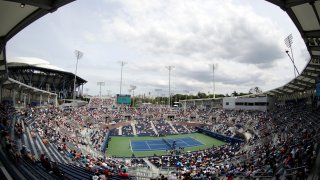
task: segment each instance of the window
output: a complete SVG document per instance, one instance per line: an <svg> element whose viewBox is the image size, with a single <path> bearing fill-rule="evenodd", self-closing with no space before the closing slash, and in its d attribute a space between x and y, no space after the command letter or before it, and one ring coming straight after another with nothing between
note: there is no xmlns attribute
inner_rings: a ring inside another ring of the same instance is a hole
<svg viewBox="0 0 320 180"><path fill-rule="evenodd" d="M243 106L245 104L242 102L237 102L236 105Z"/></svg>
<svg viewBox="0 0 320 180"><path fill-rule="evenodd" d="M226 102L226 105L229 105L229 102Z"/></svg>

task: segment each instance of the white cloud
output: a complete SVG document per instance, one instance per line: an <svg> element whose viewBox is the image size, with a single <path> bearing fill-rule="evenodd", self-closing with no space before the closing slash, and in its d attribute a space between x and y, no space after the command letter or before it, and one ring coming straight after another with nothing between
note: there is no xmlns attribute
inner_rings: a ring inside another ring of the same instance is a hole
<svg viewBox="0 0 320 180"><path fill-rule="evenodd" d="M131 83L138 86L136 93L148 92L157 88L163 89L162 93L166 93L168 86L168 71L165 66L171 65L176 67L172 72L172 87L175 92L182 92L186 90L207 92L212 90L212 71L207 64L218 63L219 67L216 71L217 92L226 94L234 91L247 91L253 86L261 86L263 90L272 89L287 82L293 77L292 66L288 58L283 52L284 48L283 41L289 30L294 33L295 57L300 71L304 66L307 55L304 44L288 16L281 14L275 20L273 16L282 10L274 6L264 12L256 10L250 3L254 4L261 3L262 8L267 2L240 0L211 1L205 0L143 0L133 1L123 0L87 1L77 1L42 19L12 40L12 47L8 52L15 56L34 56L53 61L52 63L74 72L74 59L73 52L75 48L84 52L84 56L79 65L79 75L88 81L87 85L91 94L97 94L99 89L96 85L96 81L106 81L106 89L110 89L115 93L119 91L120 71L120 65L116 62L122 60L129 62L124 68L123 89L127 89ZM272 20L268 15L272 16Z"/></svg>
<svg viewBox="0 0 320 180"><path fill-rule="evenodd" d="M229 1L199 1L171 0L160 1L156 0L147 0L145 1L120 1L122 5L118 10L115 15L104 20L103 21L104 36L106 41L120 41L142 51L146 51L151 52L155 55L178 55L187 58L199 57L208 60L220 58L232 60L244 63L250 63L260 65L271 65L271 62L281 57L279 52L281 48L276 40L282 38L276 27L271 20L256 15L252 8L241 6L235 6ZM270 39L276 39L271 42Z"/></svg>

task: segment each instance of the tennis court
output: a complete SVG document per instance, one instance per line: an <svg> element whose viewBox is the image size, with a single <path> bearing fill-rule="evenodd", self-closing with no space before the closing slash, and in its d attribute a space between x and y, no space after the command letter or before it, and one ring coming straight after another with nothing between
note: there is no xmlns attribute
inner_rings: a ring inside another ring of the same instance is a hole
<svg viewBox="0 0 320 180"><path fill-rule="evenodd" d="M132 152L141 151L151 151L168 150L174 148L172 147L179 148L186 148L191 147L204 145L204 144L197 140L193 138L189 137L184 137L186 138L174 138L166 139L146 140L131 140L130 143L131 148Z"/></svg>

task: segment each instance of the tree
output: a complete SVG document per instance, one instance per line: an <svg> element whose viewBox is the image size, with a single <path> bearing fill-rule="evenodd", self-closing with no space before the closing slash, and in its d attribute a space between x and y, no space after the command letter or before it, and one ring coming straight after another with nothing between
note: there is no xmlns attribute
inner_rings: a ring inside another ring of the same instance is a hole
<svg viewBox="0 0 320 180"><path fill-rule="evenodd" d="M249 90L249 94L259 94L263 92L260 87L256 86L254 87Z"/></svg>
<svg viewBox="0 0 320 180"><path fill-rule="evenodd" d="M204 93L198 92L197 97L198 95L198 99L203 99L207 97L206 93Z"/></svg>
<svg viewBox="0 0 320 180"><path fill-rule="evenodd" d="M235 92L231 93L231 96L235 97L239 95L238 94L235 90L233 91Z"/></svg>

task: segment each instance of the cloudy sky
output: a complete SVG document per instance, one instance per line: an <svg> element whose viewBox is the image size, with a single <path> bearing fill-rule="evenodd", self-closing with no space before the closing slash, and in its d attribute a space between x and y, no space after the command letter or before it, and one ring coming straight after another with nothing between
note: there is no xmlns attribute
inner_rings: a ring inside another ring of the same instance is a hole
<svg viewBox="0 0 320 180"><path fill-rule="evenodd" d="M212 92L212 69L209 65L216 64L215 75L216 93L247 92L251 87L258 86L264 91L272 89L287 83L294 77L292 64L285 52L284 40L291 32L294 38L293 48L294 56L298 69L302 70L306 64L309 56L299 33L286 13L274 5L262 0L142 0L135 1L124 0L79 0L61 8L57 11L42 18L24 29L9 42L7 48L7 55L9 59L15 57L37 57L48 61L52 64L71 72L75 71L76 60L74 54L75 48L85 53L78 66L78 75L88 81L84 88L92 95L97 95L99 91L98 82L105 82L106 86L102 87L102 94L114 94L119 93L120 85L120 61L127 62L123 69L123 81L122 92L127 94L131 84L137 86L135 94L143 94L160 95L168 93L168 82L169 72L166 66L175 66L171 72L171 90L175 93L181 93Z"/></svg>

